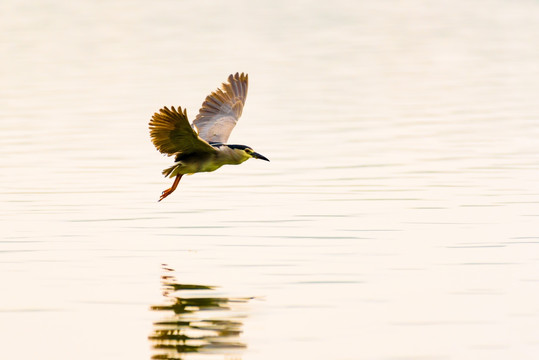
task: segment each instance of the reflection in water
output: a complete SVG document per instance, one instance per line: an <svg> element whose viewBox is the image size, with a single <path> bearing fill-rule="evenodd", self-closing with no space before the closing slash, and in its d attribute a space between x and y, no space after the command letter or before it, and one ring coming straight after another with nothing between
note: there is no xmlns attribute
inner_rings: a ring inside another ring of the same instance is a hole
<svg viewBox="0 0 539 360"><path fill-rule="evenodd" d="M154 323L153 331L149 338L155 351L151 359L182 359L185 354L192 353L219 354L236 354L247 346L239 340L243 324L241 319L245 317L242 310L242 306L252 298L239 298L217 297L213 286L184 284L180 284L172 274L173 269L163 264L164 272L162 276L163 295L166 300L165 304L152 306L151 310L168 312L166 318Z"/></svg>

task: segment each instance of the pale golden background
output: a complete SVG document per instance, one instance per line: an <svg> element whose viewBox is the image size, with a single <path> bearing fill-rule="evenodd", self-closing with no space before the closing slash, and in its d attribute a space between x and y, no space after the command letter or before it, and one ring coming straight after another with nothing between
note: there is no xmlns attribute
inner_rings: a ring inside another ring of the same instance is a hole
<svg viewBox="0 0 539 360"><path fill-rule="evenodd" d="M241 359L423 360L468 359L538 359L539 349L539 1L431 1L293 1L124 1L3 0L0 6L0 289L0 359L150 359L148 338L155 316L148 307L160 300L160 263L175 267L180 282L220 285L223 294L260 297L250 303L242 337L248 346ZM186 106L192 120L206 95L235 71L249 72L250 88L243 116L229 141L249 145L272 161L254 161L184 178L177 191L160 204L155 200L171 182L159 173L172 162L153 149L146 125L153 112L166 105Z"/></svg>

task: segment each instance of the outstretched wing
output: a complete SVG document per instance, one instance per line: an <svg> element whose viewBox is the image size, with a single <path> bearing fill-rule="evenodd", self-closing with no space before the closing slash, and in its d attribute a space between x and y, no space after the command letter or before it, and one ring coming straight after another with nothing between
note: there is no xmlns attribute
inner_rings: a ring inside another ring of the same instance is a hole
<svg viewBox="0 0 539 360"><path fill-rule="evenodd" d="M237 73L228 77L228 83L223 83L221 87L207 96L196 118L193 123L196 127L200 137L208 142L215 142L226 143L231 133L242 113L247 94L248 86L248 75L243 73Z"/></svg>
<svg viewBox="0 0 539 360"><path fill-rule="evenodd" d="M196 152L204 152L209 153L217 151L209 144L199 137L189 123L187 117L186 110L182 110L180 106L177 110L173 107L169 110L166 106L157 113L154 113L149 123L151 139L157 150L169 156L180 153L185 154Z"/></svg>

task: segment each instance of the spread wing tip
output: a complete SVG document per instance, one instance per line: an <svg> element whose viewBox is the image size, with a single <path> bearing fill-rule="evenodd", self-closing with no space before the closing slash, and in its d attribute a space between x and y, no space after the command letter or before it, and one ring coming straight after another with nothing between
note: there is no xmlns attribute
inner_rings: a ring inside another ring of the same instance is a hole
<svg viewBox="0 0 539 360"><path fill-rule="evenodd" d="M187 116L186 109L183 109L183 112L181 106L177 106L177 111L174 106L171 106L170 109L166 106L165 106L159 110L159 112L154 113L154 117L157 116L163 115L167 115L169 116L175 114L175 113L178 114L185 116Z"/></svg>
<svg viewBox="0 0 539 360"><path fill-rule="evenodd" d="M232 83L234 81L248 82L248 74L242 72L241 74L238 72L234 73L236 74L230 74L228 78L228 81Z"/></svg>

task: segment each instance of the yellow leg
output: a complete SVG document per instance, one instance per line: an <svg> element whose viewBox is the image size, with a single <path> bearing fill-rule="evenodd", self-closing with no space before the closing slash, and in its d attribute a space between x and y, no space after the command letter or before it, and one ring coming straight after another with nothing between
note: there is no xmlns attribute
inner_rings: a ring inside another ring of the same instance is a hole
<svg viewBox="0 0 539 360"><path fill-rule="evenodd" d="M171 194L173 192L174 192L179 183L180 180L183 175L184 174L180 174L178 175L177 175L171 188L164 190L161 195L159 201L163 200L165 198Z"/></svg>

